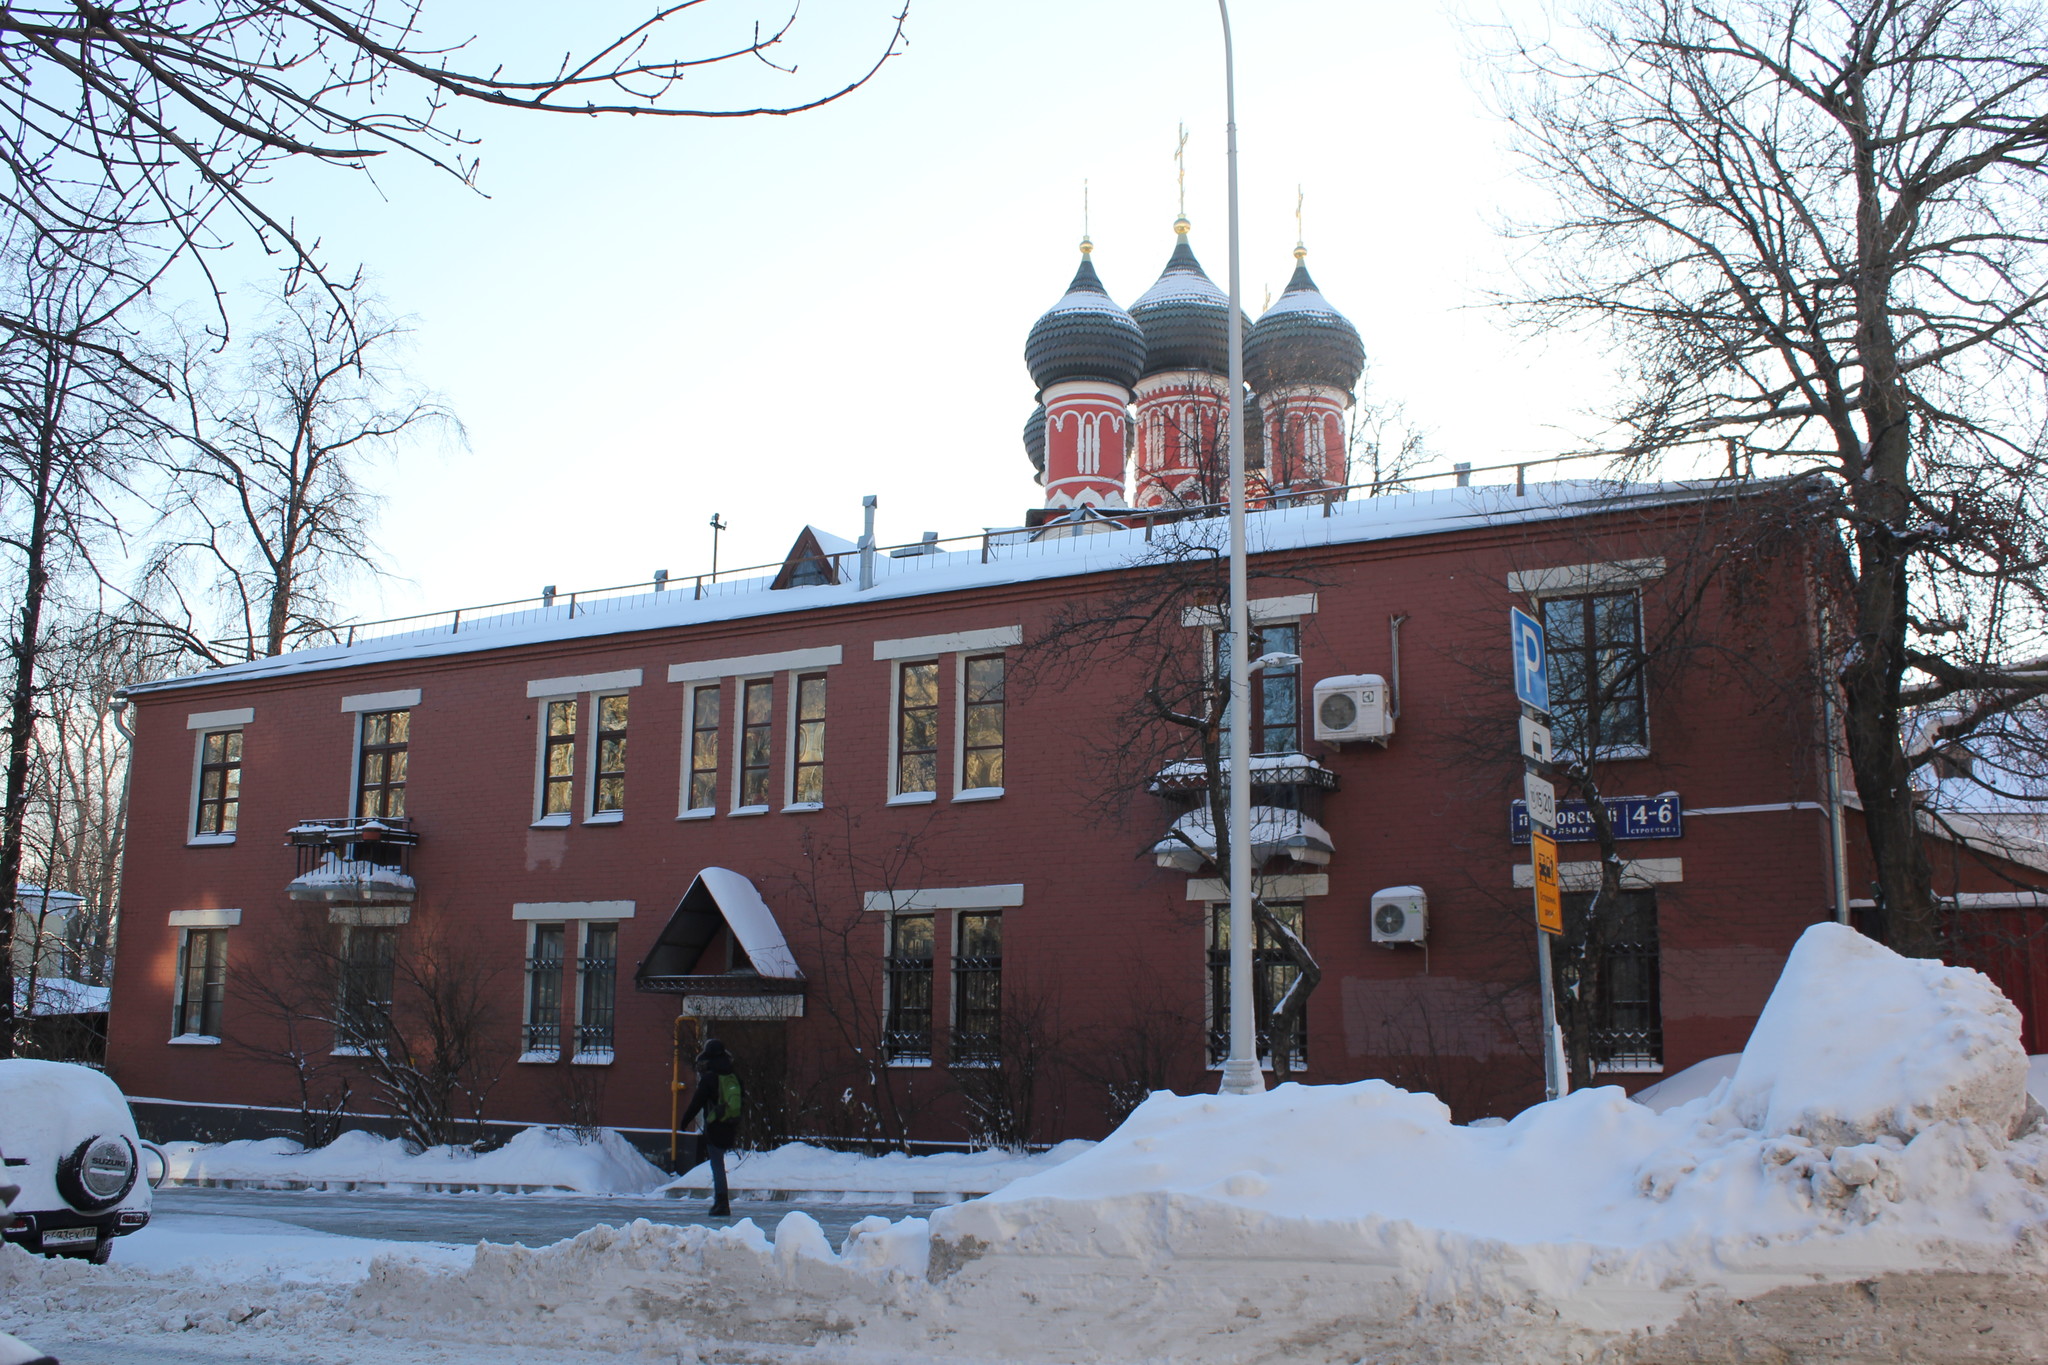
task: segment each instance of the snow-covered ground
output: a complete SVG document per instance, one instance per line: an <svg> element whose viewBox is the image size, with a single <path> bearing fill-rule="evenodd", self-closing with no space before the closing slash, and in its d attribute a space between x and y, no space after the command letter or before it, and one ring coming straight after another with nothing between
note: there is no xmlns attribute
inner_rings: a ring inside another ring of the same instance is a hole
<svg viewBox="0 0 2048 1365"><path fill-rule="evenodd" d="M337 1282L349 1252L302 1245L195 1271L145 1262L100 1269L0 1254L0 1331L101 1335L108 1361L144 1360L151 1339L180 1350L195 1331L222 1335L220 1356L331 1362L567 1360L590 1350L645 1360L1124 1362L1738 1360L2048 1361L2048 1132L2028 1090L2017 1012L1980 974L1901 958L1844 928L1821 924L1803 936L1741 1059L1723 1080L1660 1113L1603 1087L1535 1107L1500 1127L1459 1128L1438 1101L1378 1083L1281 1089L1256 1098L1156 1095L1099 1146L928 1218L864 1219L834 1248L810 1216L791 1212L774 1227L600 1227L555 1245L380 1255L354 1283Z"/></svg>
<svg viewBox="0 0 2048 1365"><path fill-rule="evenodd" d="M593 1193L641 1193L657 1188L669 1178L616 1134L605 1130L586 1141L561 1128L529 1128L518 1133L504 1147L480 1155L465 1148L439 1147L412 1154L401 1141L358 1131L344 1132L330 1144L310 1151L285 1138L202 1144L186 1142L166 1144L170 1179L177 1182L237 1181L279 1186L345 1187L370 1186L427 1189L535 1190L556 1189Z"/></svg>

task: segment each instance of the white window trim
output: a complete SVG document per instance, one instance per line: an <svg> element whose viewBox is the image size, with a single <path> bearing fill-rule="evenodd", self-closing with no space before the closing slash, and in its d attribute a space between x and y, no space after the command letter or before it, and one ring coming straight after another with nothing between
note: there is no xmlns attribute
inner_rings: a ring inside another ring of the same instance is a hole
<svg viewBox="0 0 2048 1365"><path fill-rule="evenodd" d="M1302 900L1329 895L1328 873L1281 875L1263 878L1253 876L1253 889L1255 894L1271 900ZM1206 903L1229 902L1230 896L1228 885L1219 879L1189 879L1186 889L1186 899Z"/></svg>
<svg viewBox="0 0 2048 1365"><path fill-rule="evenodd" d="M571 824L574 812L574 779L572 775L571 810L544 815L547 773L546 764L549 706L555 702L566 701L577 702L579 707L575 743L581 744L582 705L578 696L572 692L563 691L535 697L529 687L529 699L537 701L535 744L533 811L532 828L563 828Z"/></svg>
<svg viewBox="0 0 2048 1365"><path fill-rule="evenodd" d="M584 973L581 967L585 959L590 928L595 924L616 924L621 919L632 917L632 902L590 902L590 906L623 904L628 908L622 917L597 914L581 917L572 922L566 941L573 949L574 955L565 966L565 972L573 972L573 991L569 992L564 1022L569 1038L569 1060L572 1065L610 1065L614 1062L619 1031L617 980L618 962L618 940L614 941L614 999L613 1046L604 1048L594 1048L586 1052L579 1048L576 1041L582 1026Z"/></svg>
<svg viewBox="0 0 2048 1365"><path fill-rule="evenodd" d="M1206 1056L1208 1022L1215 1014L1215 1001L1212 977L1208 967L1207 954L1217 910L1231 910L1231 900L1226 887L1222 895L1208 899L1204 910L1202 935L1204 1003L1201 1028L1201 1046ZM1269 1051L1256 1058L1260 1071L1264 1072L1273 1070L1272 1058ZM1222 1072L1227 1065L1227 1061L1205 1061L1205 1071ZM1270 898L1276 900L1291 900L1296 898L1275 893ZM1290 1059L1290 1075L1302 1069ZM1212 879L1203 885L1215 887L1224 885ZM1307 919L1304 906L1304 938L1307 924ZM1282 879L1269 879L1275 883Z"/></svg>
<svg viewBox="0 0 2048 1365"><path fill-rule="evenodd" d="M1656 581L1666 573L1666 562L1661 556L1641 559L1589 563L1508 573L1506 581L1509 591L1515 595L1539 600L1546 597L1578 596L1637 587Z"/></svg>
<svg viewBox="0 0 2048 1365"><path fill-rule="evenodd" d="M421 704L422 691L418 688L345 696L341 699L340 710L345 713L378 712L392 710L409 710Z"/></svg>
<svg viewBox="0 0 2048 1365"><path fill-rule="evenodd" d="M242 728L254 722L255 712L253 706L234 709L189 713L187 720L187 729L210 731Z"/></svg>
<svg viewBox="0 0 2048 1365"><path fill-rule="evenodd" d="M956 632L876 641L873 646L875 661L918 661L932 656L950 653L991 653L1022 645L1022 626L1015 625L974 631Z"/></svg>
<svg viewBox="0 0 2048 1365"><path fill-rule="evenodd" d="M977 910L1010 908L1024 905L1024 883L873 891L863 894L863 910L870 912L918 912L952 910Z"/></svg>
<svg viewBox="0 0 2048 1365"><path fill-rule="evenodd" d="M1247 604L1250 625L1259 625L1280 623L1315 614L1318 609L1318 595L1312 592L1251 599ZM1219 631L1228 629L1228 618L1221 609L1203 606L1183 608L1182 625L1190 629L1199 627Z"/></svg>
<svg viewBox="0 0 2048 1365"><path fill-rule="evenodd" d="M695 681L685 688L682 733L681 774L678 820L700 820L715 817L716 768L712 785L715 804L703 807L692 807L686 804L690 800L695 730L694 719L697 694L707 688L718 690L722 685L722 677ZM721 717L719 731L722 749L723 745L723 709L727 695L722 692L720 696Z"/></svg>
<svg viewBox="0 0 2048 1365"><path fill-rule="evenodd" d="M623 693L642 685L643 670L631 669L529 681L526 685L526 697L531 700L556 699L583 693L605 692L614 694Z"/></svg>
<svg viewBox="0 0 2048 1365"><path fill-rule="evenodd" d="M253 716L253 709L192 714L188 719L188 730L193 733L193 751L191 775L191 790L185 822L185 845L189 847L212 847L233 845L237 839L236 833L200 834L196 832L206 736L212 733L243 732L247 721L226 723L212 726L194 726L191 721L222 717ZM238 796L237 825L239 829L239 800Z"/></svg>
<svg viewBox="0 0 2048 1365"><path fill-rule="evenodd" d="M1623 860L1622 886L1628 889L1646 889L1661 885L1682 883L1683 879L1682 857ZM1574 892L1596 890L1600 880L1600 863L1596 858L1559 862L1558 869L1561 890ZM1513 886L1518 889L1533 889L1533 868L1525 862L1513 867Z"/></svg>
<svg viewBox="0 0 2048 1365"><path fill-rule="evenodd" d="M693 683L714 682L728 677L757 676L783 671L813 671L837 665L842 661L843 652L840 646L823 647L673 664L666 671L670 683Z"/></svg>
<svg viewBox="0 0 2048 1365"><path fill-rule="evenodd" d="M891 987L886 965L893 939L893 923L896 913L930 914L933 921L934 937L932 968L933 1008L927 1058L887 1058L884 1065L893 1069L929 1069L935 1065L939 1039L938 966L936 928L942 908L904 905L895 907L880 916L882 976L883 996L881 1018L884 1031L884 1048L886 1052L886 1030L892 1004L889 994ZM945 976L949 983L951 974L949 970Z"/></svg>
<svg viewBox="0 0 2048 1365"><path fill-rule="evenodd" d="M1613 595L1632 591L1636 596L1638 647L1643 647L1643 608L1640 586L1663 575L1665 561L1661 558L1575 566L1536 572L1530 576L1557 575L1556 585L1527 592L1532 606L1539 606L1545 599ZM1645 759L1651 756L1652 727L1647 673L1638 674L1642 699L1644 744L1607 744L1596 747L1587 761L1604 762ZM1582 756L1566 745L1555 744L1553 758L1569 761L1576 761ZM1617 575L1604 582L1591 583L1585 577L1565 578L1569 575L1593 575L1610 569ZM1510 575L1510 589L1523 575ZM1639 571L1645 576L1630 579L1624 575ZM1536 614L1539 627L1543 627L1540 610Z"/></svg>
<svg viewBox="0 0 2048 1365"><path fill-rule="evenodd" d="M628 721L627 731L629 744L633 725L633 716L629 692L620 686L586 693L585 706L589 714L588 757L585 774L585 796L580 808L583 812L582 824L620 824L625 817L626 807L622 806L616 810L600 812L594 808L597 797L598 777L600 712L603 700L609 697L627 697Z"/></svg>
<svg viewBox="0 0 2048 1365"><path fill-rule="evenodd" d="M783 813L807 813L824 810L824 802L797 802L794 798L794 783L798 745L797 732L800 679L806 675L820 673L820 669L789 670L785 676L786 703L785 712L785 748ZM826 678L827 744L830 740L831 688L828 674Z"/></svg>
<svg viewBox="0 0 2048 1365"><path fill-rule="evenodd" d="M888 756L885 789L888 794L887 805L908 805L932 803L939 798L939 773L935 762L934 789L928 792L904 792L899 790L902 731L902 673L906 667L929 662L943 669L943 656L921 654L892 660L888 715L889 736L886 748ZM943 717L944 708L942 703L934 718Z"/></svg>
<svg viewBox="0 0 2048 1365"><path fill-rule="evenodd" d="M769 801L742 805L744 778L744 737L746 726L745 692L751 683L766 682L770 685L770 718L769 726L770 758L768 769L771 786L774 773L773 754L775 736L773 693L776 674L756 674L734 678L733 697L735 701L731 747L732 763L729 816L737 817L767 814L774 808Z"/></svg>
<svg viewBox="0 0 2048 1365"><path fill-rule="evenodd" d="M343 807L349 820L356 818L359 812L362 735L365 714L396 710L410 710L418 704L419 690L415 689L408 692L392 692L345 698L342 710L354 712L348 785ZM385 705L381 703L386 699L411 697L410 703ZM351 708L349 702L377 701L381 704ZM407 788L410 789L410 733L408 720L408 769Z"/></svg>
<svg viewBox="0 0 2048 1365"><path fill-rule="evenodd" d="M604 901L542 902L513 903L512 914L515 921L549 921L575 919L581 921L616 921L636 918L636 902L632 900L610 900Z"/></svg>
<svg viewBox="0 0 2048 1365"><path fill-rule="evenodd" d="M243 911L237 908L222 909L192 909L170 911L168 917L168 927L183 929L233 928L241 924Z"/></svg>

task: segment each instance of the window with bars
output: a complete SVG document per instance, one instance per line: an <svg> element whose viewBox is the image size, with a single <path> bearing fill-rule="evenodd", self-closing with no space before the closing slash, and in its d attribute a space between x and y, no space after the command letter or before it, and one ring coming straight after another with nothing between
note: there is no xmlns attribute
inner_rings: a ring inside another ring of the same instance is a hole
<svg viewBox="0 0 2048 1365"><path fill-rule="evenodd" d="M363 714L361 718L361 739L358 768L358 817L363 818L403 817L406 813L406 790L409 743L409 709Z"/></svg>
<svg viewBox="0 0 2048 1365"><path fill-rule="evenodd" d="M592 805L593 813L623 812L624 804L628 711L628 696L622 694L597 697L596 766Z"/></svg>
<svg viewBox="0 0 2048 1365"><path fill-rule="evenodd" d="M901 664L898 677L896 795L937 792L938 759L939 663L935 660Z"/></svg>
<svg viewBox="0 0 2048 1365"><path fill-rule="evenodd" d="M1256 1051L1261 1060L1272 1057L1270 1022L1273 1006L1282 999L1298 977L1300 971L1271 930L1260 924L1253 946L1253 963ZM1221 1065L1229 1054L1230 1010L1229 953L1232 928L1229 904L1219 903L1211 905L1208 958L1210 1018L1208 1048L1210 1065ZM1302 902L1266 902L1274 917L1304 939ZM1305 1020L1298 1020L1292 1041L1290 1069L1306 1064Z"/></svg>
<svg viewBox="0 0 2048 1365"><path fill-rule="evenodd" d="M572 699L548 702L546 707L544 735L542 817L557 816L567 818L573 807L573 779L578 718L578 703Z"/></svg>
<svg viewBox="0 0 2048 1365"><path fill-rule="evenodd" d="M931 914L898 914L891 917L889 951L885 961L886 980L885 1055L891 1063L929 1063L932 1053L933 980L934 968L934 922Z"/></svg>
<svg viewBox="0 0 2048 1365"><path fill-rule="evenodd" d="M526 968L526 1005L523 1038L523 1053L526 1059L559 1056L563 1023L562 998L566 925L559 923L537 923L532 926Z"/></svg>
<svg viewBox="0 0 2048 1365"><path fill-rule="evenodd" d="M1660 987L1661 969L1655 892L1643 890L1621 892L1607 929L1607 939L1593 993L1591 1055L1595 1071L1611 1073L1661 1071L1663 1060ZM1565 912L1570 923L1580 922L1594 899L1591 892L1565 893ZM1569 966L1560 961L1561 989L1573 990Z"/></svg>
<svg viewBox="0 0 2048 1365"><path fill-rule="evenodd" d="M584 937L578 961L579 997L576 1048L577 1058L586 1061L609 1060L614 1048L616 1009L618 929L616 923L589 923L584 926Z"/></svg>
<svg viewBox="0 0 2048 1365"><path fill-rule="evenodd" d="M1253 673L1251 683L1252 742L1254 755L1299 752L1302 743L1300 665L1269 665ZM1300 625L1290 622L1253 627L1247 657L1250 662L1271 653L1299 655ZM1228 686L1231 636L1227 631L1215 634L1216 661L1215 674L1220 686ZM1226 752L1230 725L1226 716L1225 734Z"/></svg>
<svg viewBox="0 0 2048 1365"><path fill-rule="evenodd" d="M1549 694L1558 748L1583 756L1647 748L1639 596L1633 591L1545 599L1542 603Z"/></svg>
<svg viewBox="0 0 2048 1365"><path fill-rule="evenodd" d="M796 684L791 802L796 805L822 805L825 737L826 676L821 673L800 676Z"/></svg>
<svg viewBox="0 0 2048 1365"><path fill-rule="evenodd" d="M770 765L773 725L773 679L756 679L743 682L738 806L742 808L767 807L770 799Z"/></svg>
<svg viewBox="0 0 2048 1365"><path fill-rule="evenodd" d="M714 684L696 687L691 695L687 810L707 811L715 808L717 775L719 760L721 718L720 687Z"/></svg>
<svg viewBox="0 0 2048 1365"><path fill-rule="evenodd" d="M195 827L196 836L233 835L237 831L243 738L240 730L206 732L201 741L199 788Z"/></svg>
<svg viewBox="0 0 2048 1365"><path fill-rule="evenodd" d="M184 930L181 937L177 999L174 1011L174 1035L220 1038L224 991L227 930L222 928Z"/></svg>
<svg viewBox="0 0 2048 1365"><path fill-rule="evenodd" d="M970 790L1000 789L1004 786L1005 681L1005 659L1001 654L966 658L964 662L963 725L963 789Z"/></svg>
<svg viewBox="0 0 2048 1365"><path fill-rule="evenodd" d="M1001 1058L1002 966L1002 918L1000 912L973 912L960 914L952 968L953 999L951 1061L957 1065L998 1065Z"/></svg>
<svg viewBox="0 0 2048 1365"><path fill-rule="evenodd" d="M360 1051L381 1047L387 1039L392 1015L397 929L389 926L344 926L341 931L336 1006L337 1050Z"/></svg>

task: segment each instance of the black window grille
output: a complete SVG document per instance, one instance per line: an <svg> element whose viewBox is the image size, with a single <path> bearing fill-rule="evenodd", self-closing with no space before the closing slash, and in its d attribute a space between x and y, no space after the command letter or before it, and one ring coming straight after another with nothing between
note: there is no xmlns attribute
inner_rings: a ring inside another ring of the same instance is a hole
<svg viewBox="0 0 2048 1365"><path fill-rule="evenodd" d="M597 1054L610 1054L614 1047L617 974L617 925L608 923L587 924L578 966L580 991L577 1036L578 1056L590 1057Z"/></svg>
<svg viewBox="0 0 2048 1365"><path fill-rule="evenodd" d="M1001 914L993 912L962 913L958 925L958 940L952 966L953 1004L951 1060L956 1064L997 1065L1001 1056L1002 976Z"/></svg>
<svg viewBox="0 0 2048 1365"><path fill-rule="evenodd" d="M175 1034L219 1037L224 993L227 934L226 929L189 929L184 932L182 943Z"/></svg>
<svg viewBox="0 0 2048 1365"><path fill-rule="evenodd" d="M389 926L347 926L342 929L336 1015L337 1043L343 1047L366 1050L383 1046L388 1037L392 1018L397 930Z"/></svg>
<svg viewBox="0 0 2048 1365"><path fill-rule="evenodd" d="M1660 988L1660 960L1655 892L1645 890L1622 892L1607 930L1607 940L1593 992L1590 1048L1594 1070L1613 1072L1661 1070L1663 1059ZM1565 894L1567 923L1579 923L1591 903L1592 893L1579 892ZM1573 984L1567 979L1559 984L1568 991Z"/></svg>
<svg viewBox="0 0 2048 1365"><path fill-rule="evenodd" d="M529 958L526 963L527 983L527 1006L523 1048L526 1053L558 1055L561 1047L565 926L561 924L537 924L533 927Z"/></svg>
<svg viewBox="0 0 2048 1365"><path fill-rule="evenodd" d="M1254 942L1253 967L1256 1052L1262 1060L1272 1056L1271 1010L1298 978L1299 970L1277 937L1262 924ZM1221 1065L1229 1055L1230 1013L1229 965L1231 918L1228 904L1215 904L1211 909L1208 958L1211 1012L1208 1043L1210 1065ZM1303 905L1299 902L1267 902L1275 917L1298 935L1303 935ZM1305 1019L1296 1021L1289 1069L1306 1065Z"/></svg>
<svg viewBox="0 0 2048 1365"><path fill-rule="evenodd" d="M199 835L233 834L237 831L243 736L239 730L206 733L202 740L199 798L194 832Z"/></svg>
<svg viewBox="0 0 2048 1365"><path fill-rule="evenodd" d="M1617 748L1639 748L1647 745L1638 595L1632 591L1548 599L1542 603L1550 702L1560 748L1586 757Z"/></svg>
<svg viewBox="0 0 2048 1365"><path fill-rule="evenodd" d="M933 918L930 914L898 914L891 920L889 952L885 960L887 999L884 1045L888 1061L930 1061L932 1052L933 962L934 953Z"/></svg>

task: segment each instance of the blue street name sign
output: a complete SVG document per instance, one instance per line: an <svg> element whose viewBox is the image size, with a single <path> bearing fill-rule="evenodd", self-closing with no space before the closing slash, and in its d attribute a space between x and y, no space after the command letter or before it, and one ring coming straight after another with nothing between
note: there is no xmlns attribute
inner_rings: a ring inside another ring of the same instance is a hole
<svg viewBox="0 0 2048 1365"><path fill-rule="evenodd" d="M1618 840L1675 839L1683 836L1681 799L1675 792L1658 795L1604 799L1604 804ZM1554 837L1557 842L1593 842L1596 836L1586 801L1557 801ZM1527 844L1531 842L1530 821L1525 802L1516 799L1511 806L1511 837L1513 844Z"/></svg>
<svg viewBox="0 0 2048 1365"><path fill-rule="evenodd" d="M1511 608L1511 635L1514 661L1513 670L1516 695L1523 704L1543 712L1549 712L1544 636L1541 623L1518 608Z"/></svg>

